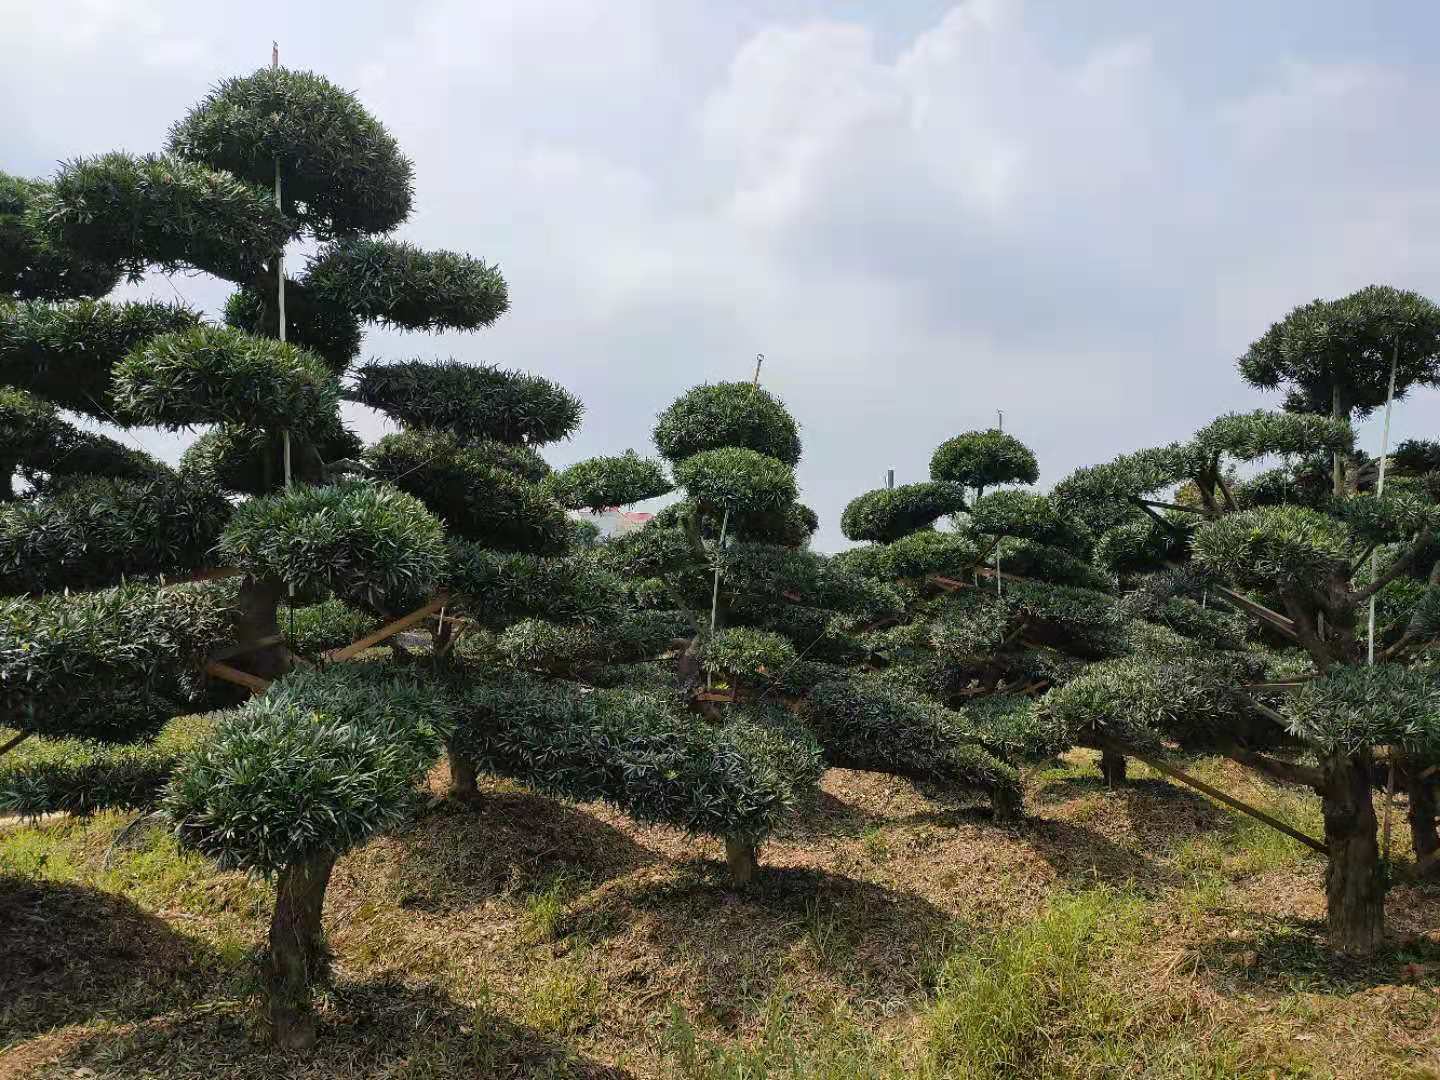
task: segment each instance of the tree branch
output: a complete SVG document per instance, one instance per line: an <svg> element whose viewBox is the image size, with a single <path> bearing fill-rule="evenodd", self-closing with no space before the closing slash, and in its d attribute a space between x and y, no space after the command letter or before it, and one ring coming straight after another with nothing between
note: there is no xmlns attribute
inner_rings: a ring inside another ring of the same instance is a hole
<svg viewBox="0 0 1440 1080"><path fill-rule="evenodd" d="M1420 532L1407 550L1395 559L1381 576L1364 588L1352 594L1354 604L1358 605L1376 594L1406 571L1410 566L1430 545L1433 535L1431 528L1427 527Z"/></svg>

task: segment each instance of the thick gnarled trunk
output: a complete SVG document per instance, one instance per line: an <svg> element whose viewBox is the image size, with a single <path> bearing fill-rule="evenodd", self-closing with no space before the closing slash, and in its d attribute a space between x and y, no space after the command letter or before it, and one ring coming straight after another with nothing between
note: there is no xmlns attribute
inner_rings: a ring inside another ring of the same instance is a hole
<svg viewBox="0 0 1440 1080"><path fill-rule="evenodd" d="M239 596L239 613L236 625L236 642L242 644L277 636L281 633L278 621L278 607L284 597L284 588L278 581L268 578L261 579L247 576L242 583ZM283 644L273 644L245 653L233 661L237 666L263 678L273 679L288 672L292 665L290 653Z"/></svg>
<svg viewBox="0 0 1440 1080"><path fill-rule="evenodd" d="M1022 795L1018 789L1006 786L998 786L989 791L992 811L992 820L997 823L1015 823L1023 817Z"/></svg>
<svg viewBox="0 0 1440 1080"><path fill-rule="evenodd" d="M741 838L727 837L725 841L727 865L732 885L742 887L750 885L753 881L758 870L758 856L756 844Z"/></svg>
<svg viewBox="0 0 1440 1080"><path fill-rule="evenodd" d="M476 768L472 760L452 745L447 745L447 757L450 775L450 796L458 801L471 802L479 799Z"/></svg>
<svg viewBox="0 0 1440 1080"><path fill-rule="evenodd" d="M325 893L335 860L328 854L286 867L278 877L276 902L269 934L269 1010L274 1041L284 1048L303 1048L313 1046L316 1038L315 1022L310 1008L311 988L326 977L328 959L321 922Z"/></svg>
<svg viewBox="0 0 1440 1080"><path fill-rule="evenodd" d="M1408 759L1404 764L1404 781L1409 804L1407 813L1415 856L1420 875L1428 879L1440 878L1440 858L1435 857L1440 850L1440 838L1436 824L1437 804L1433 779L1422 777L1424 769L1421 763Z"/></svg>
<svg viewBox="0 0 1440 1080"><path fill-rule="evenodd" d="M1112 788L1117 788L1125 785L1127 781L1127 760L1124 755L1112 750L1106 749L1101 752L1099 767L1107 787Z"/></svg>
<svg viewBox="0 0 1440 1080"><path fill-rule="evenodd" d="M1372 799L1371 756L1368 750L1352 755L1335 755L1324 761L1325 785L1321 793L1329 859L1326 876L1327 914L1330 946L1335 952L1352 956L1370 956L1379 946L1383 937L1385 884L1380 859L1376 817Z"/></svg>

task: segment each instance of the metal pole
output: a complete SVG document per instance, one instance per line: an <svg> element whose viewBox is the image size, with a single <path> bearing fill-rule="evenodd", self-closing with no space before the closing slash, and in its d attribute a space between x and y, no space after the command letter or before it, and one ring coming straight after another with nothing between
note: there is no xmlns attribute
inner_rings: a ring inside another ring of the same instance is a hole
<svg viewBox="0 0 1440 1080"><path fill-rule="evenodd" d="M1000 545L1003 538L997 538L995 552L995 576L997 597L1002 597L1001 559L1000 554ZM1002 410L997 409L998 426L998 430L1003 432L1003 421L1004 415Z"/></svg>
<svg viewBox="0 0 1440 1080"><path fill-rule="evenodd" d="M285 299L284 242L276 253L277 287L277 315L279 340L283 343L287 341L287 325ZM292 471L291 442L290 432L288 428L282 432L283 446L283 467L285 487L289 489L293 486ZM274 171L275 177L274 194L276 210L283 213L282 184L280 160L276 157L274 161ZM278 69L278 41L272 41L272 69Z"/></svg>
<svg viewBox="0 0 1440 1080"><path fill-rule="evenodd" d="M1377 499L1383 496L1394 393L1398 362L1398 336L1393 345L1384 423L1376 493ZM1372 667L1375 662L1375 643L1376 597L1372 596L1369 603L1368 620L1368 662ZM1379 577L1378 549L1372 555L1372 580Z"/></svg>
<svg viewBox="0 0 1440 1080"><path fill-rule="evenodd" d="M893 490L895 483L895 472L893 468L886 471L886 486L887 490Z"/></svg>

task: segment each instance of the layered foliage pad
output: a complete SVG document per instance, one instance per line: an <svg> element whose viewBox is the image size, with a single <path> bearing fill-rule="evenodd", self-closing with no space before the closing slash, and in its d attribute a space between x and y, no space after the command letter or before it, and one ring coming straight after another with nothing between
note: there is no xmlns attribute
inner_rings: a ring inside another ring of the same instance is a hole
<svg viewBox="0 0 1440 1080"><path fill-rule="evenodd" d="M464 441L491 440L511 444L541 445L569 437L578 426L584 409L577 399L551 380L489 366L472 365L454 361L432 364L410 361L366 364L357 370L356 400L385 413L404 426L447 431Z"/></svg>
<svg viewBox="0 0 1440 1080"><path fill-rule="evenodd" d="M1348 531L1334 517L1301 507L1279 506L1237 512L1207 523L1197 531L1193 544L1194 559L1198 565L1249 588L1298 587L1338 574L1348 578L1348 563L1355 554Z"/></svg>
<svg viewBox="0 0 1440 1080"><path fill-rule="evenodd" d="M1412 753L1433 754L1440 751L1440 679L1433 670L1384 664L1376 666L1336 666L1319 678L1307 682L1295 693L1287 697L1282 708L1292 733L1324 754L1353 754L1365 747L1392 744Z"/></svg>
<svg viewBox="0 0 1440 1080"><path fill-rule="evenodd" d="M133 585L96 592L0 601L0 711L10 725L38 734L77 735L109 741L131 741L144 737L195 700L199 685L196 674L209 651L231 640L236 613L234 589L221 583L163 588Z"/></svg>
<svg viewBox="0 0 1440 1080"><path fill-rule="evenodd" d="M798 658L795 647L790 640L780 634L743 627L722 630L702 642L699 652L700 662L706 671L718 676L752 682L772 683L795 664Z"/></svg>
<svg viewBox="0 0 1440 1080"><path fill-rule="evenodd" d="M176 158L151 155L139 157L117 152L62 164L50 192L39 198L31 215L56 246L98 263L116 265L135 277L153 266L169 272L193 268L233 282L249 282L292 234L294 224L274 207L272 195L229 174Z"/></svg>
<svg viewBox="0 0 1440 1080"><path fill-rule="evenodd" d="M331 597L318 603L280 610L278 621L284 629L287 647L303 656L315 658L330 650L344 647L377 629L378 621L375 615L348 604L337 598Z"/></svg>
<svg viewBox="0 0 1440 1080"><path fill-rule="evenodd" d="M553 475L548 488L561 506L567 509L600 511L607 508L629 505L666 494L673 489L663 467L657 462L641 458L631 450L622 455L591 458L577 463Z"/></svg>
<svg viewBox="0 0 1440 1080"><path fill-rule="evenodd" d="M743 448L776 459L793 468L799 462L801 447L796 422L780 401L764 389L745 383L703 384L685 393L658 417L653 439L662 456L675 463L702 452L729 447Z"/></svg>
<svg viewBox="0 0 1440 1080"><path fill-rule="evenodd" d="M323 673L290 676L221 721L214 738L176 773L163 802L180 842L214 859L221 867L270 875L318 857L338 855L405 821L414 805L417 784L438 753L437 732L450 724L450 700L441 688L401 677L381 678L353 667L339 667Z"/></svg>
<svg viewBox="0 0 1440 1080"><path fill-rule="evenodd" d="M452 592L462 597L466 610L480 623L500 630L519 619L541 618L560 623L573 623L600 627L613 625L622 617L626 603L624 582L592 554L583 553L560 557L540 557L528 554L500 552L462 541L452 543L449 581Z"/></svg>
<svg viewBox="0 0 1440 1080"><path fill-rule="evenodd" d="M895 680L872 674L859 674L832 680L817 685L807 699L806 718L833 765L882 771L947 786L990 792L1000 789L1018 793L1020 779L1016 770L980 745L962 718Z"/></svg>
<svg viewBox="0 0 1440 1080"><path fill-rule="evenodd" d="M26 392L0 387L0 499L10 497L9 484L17 468L32 487L54 490L66 478L95 475L145 480L165 475L169 470L148 455L105 436L81 430L63 420L52 405Z"/></svg>
<svg viewBox="0 0 1440 1080"><path fill-rule="evenodd" d="M122 272L113 265L98 263L55 247L27 216L32 206L49 192L49 184L0 172L0 298L53 301L102 296L111 291L119 281Z"/></svg>
<svg viewBox="0 0 1440 1080"><path fill-rule="evenodd" d="M794 476L789 466L779 459L742 447L727 446L694 454L673 466L677 485L684 488L689 498L702 512L720 515L724 511L758 513L782 511L795 500L798 492Z"/></svg>
<svg viewBox="0 0 1440 1080"><path fill-rule="evenodd" d="M102 420L111 420L114 407L111 395L112 367L136 346L159 334L182 331L198 326L198 315L183 306L153 302L113 304L101 301L84 300L68 303L25 302L0 307L0 384L32 392L58 406Z"/></svg>
<svg viewBox="0 0 1440 1080"><path fill-rule="evenodd" d="M1087 556L1094 541L1085 527L1063 516L1048 497L1020 491L1007 490L992 492L975 501L971 507L966 525L970 531L987 535L1014 537L1061 549L1073 555Z"/></svg>
<svg viewBox="0 0 1440 1080"><path fill-rule="evenodd" d="M173 430L200 424L230 423L304 432L331 424L339 403L339 383L319 357L287 343L253 336L227 327L199 326L189 330L157 335L134 349L114 370L113 393L117 415L128 423L164 426Z"/></svg>
<svg viewBox="0 0 1440 1080"><path fill-rule="evenodd" d="M570 685L516 674L476 679L461 689L461 712L454 739L484 771L512 777L548 793L575 800L605 800L640 821L670 825L692 833L761 841L815 787L821 768L821 754L812 737L785 714L772 710L736 710L723 724L710 725L680 711L675 700L659 694L617 690L582 693Z"/></svg>
<svg viewBox="0 0 1440 1080"><path fill-rule="evenodd" d="M569 544L569 522L546 488L529 480L544 464L528 447L489 442L470 445L446 432L411 430L387 436L365 453L365 460L373 475L422 500L455 535L499 550L558 555Z"/></svg>
<svg viewBox="0 0 1440 1080"><path fill-rule="evenodd" d="M957 484L937 482L923 482L872 491L851 501L842 514L841 524L844 535L850 540L890 543L918 530L927 528L940 518L967 509L963 491Z"/></svg>
<svg viewBox="0 0 1440 1080"><path fill-rule="evenodd" d="M283 178L284 209L287 217L319 237L388 232L406 219L411 211L413 168L389 133L350 94L316 73L264 67L248 76L224 80L169 131L168 148L172 155L230 173L259 189L272 189L278 165Z"/></svg>
<svg viewBox="0 0 1440 1080"><path fill-rule="evenodd" d="M378 237L340 241L322 250L307 266L306 285L316 302L346 308L361 319L413 331L476 330L491 324L509 309L507 285L498 268L476 258L449 251L426 252L406 243Z"/></svg>
<svg viewBox="0 0 1440 1080"><path fill-rule="evenodd" d="M272 578L306 594L331 592L375 612L386 613L412 608L446 579L447 551L443 525L418 499L385 485L350 481L326 487L300 485L288 491L247 502L238 507L216 546L222 559L256 578Z"/></svg>
<svg viewBox="0 0 1440 1080"><path fill-rule="evenodd" d="M359 352L363 337L362 321L352 311L338 303L328 303L318 298L306 282L287 278L285 290L286 334L287 341L319 356L333 373L343 375ZM223 315L227 325L251 334L271 338L279 338L279 311L273 275L265 275L265 292L257 292L253 286L243 286L227 299Z"/></svg>
<svg viewBox="0 0 1440 1080"><path fill-rule="evenodd" d="M283 437L281 433L241 424L222 424L210 429L198 437L182 455L179 472L227 493L258 496L273 492L283 475ZM294 472L303 478L315 475L316 459L326 464L358 458L363 448L360 438L343 425L338 415L333 414L305 431L292 433L292 456Z"/></svg>
<svg viewBox="0 0 1440 1080"><path fill-rule="evenodd" d="M118 583L122 578L184 573L204 566L232 507L215 489L180 478L164 477L143 481L87 477L66 485L53 496L0 505L0 593L34 593L69 588L83 589Z"/></svg>
<svg viewBox="0 0 1440 1080"><path fill-rule="evenodd" d="M998 429L963 433L941 444L933 454L930 466L930 479L977 489L1012 483L1033 484L1039 479L1038 462L1033 452L1020 441Z"/></svg>

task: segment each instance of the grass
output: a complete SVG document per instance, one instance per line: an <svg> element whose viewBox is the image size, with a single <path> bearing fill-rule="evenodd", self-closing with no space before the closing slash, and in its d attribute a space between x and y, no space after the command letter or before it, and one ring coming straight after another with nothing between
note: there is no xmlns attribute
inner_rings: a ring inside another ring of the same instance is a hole
<svg viewBox="0 0 1440 1080"><path fill-rule="evenodd" d="M337 958L334 986L318 1000L324 1040L313 1058L270 1050L255 1026L254 954L268 924L271 888L181 852L161 829L122 831L137 815L112 811L0 828L0 930L11 950L0 964L0 1077L190 1078L514 1076L708 1080L1098 1078L1440 1078L1440 890L1398 885L1391 899L1392 948L1369 964L1339 964L1322 949L1322 863L1305 848L1132 766L1132 785L1107 791L1084 754L1027 776L1028 821L1002 831L968 808L931 800L896 779L835 770L826 776L824 807L764 846L762 880L745 893L728 888L718 846L635 824L600 806L567 807L506 784L487 785L475 808L441 804L401 835L381 838L340 861L326 904L326 929ZM1192 771L1310 832L1319 828L1314 804L1220 761L1199 761Z"/></svg>

